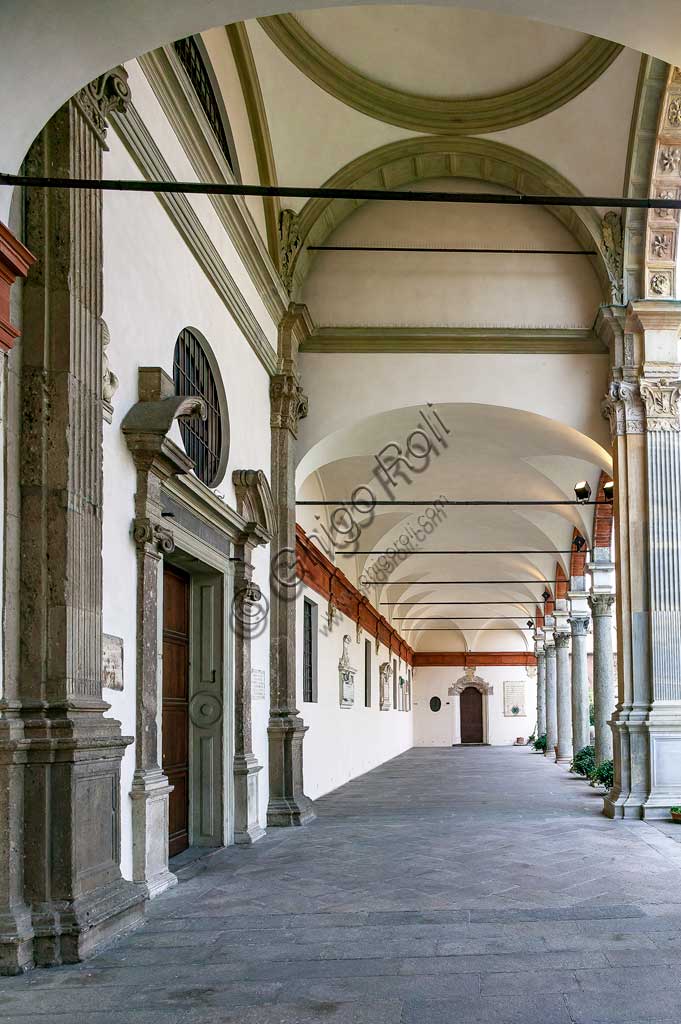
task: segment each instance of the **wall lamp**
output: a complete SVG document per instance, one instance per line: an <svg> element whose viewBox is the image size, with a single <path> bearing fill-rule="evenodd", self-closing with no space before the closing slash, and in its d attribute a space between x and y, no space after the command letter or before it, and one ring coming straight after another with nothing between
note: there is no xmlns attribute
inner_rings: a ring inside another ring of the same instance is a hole
<svg viewBox="0 0 681 1024"><path fill-rule="evenodd" d="M551 596L550 592L546 589L542 592L542 597L545 604L548 600L549 600Z"/></svg>
<svg viewBox="0 0 681 1024"><path fill-rule="evenodd" d="M587 543L584 537L578 534L572 541L573 545L578 553L582 551L586 547Z"/></svg>
<svg viewBox="0 0 681 1024"><path fill-rule="evenodd" d="M590 485L586 479L575 484L574 489L575 496L578 503L587 503L591 496L592 490Z"/></svg>
<svg viewBox="0 0 681 1024"><path fill-rule="evenodd" d="M603 492L604 500L608 503L612 504L614 497L614 481L610 481L605 483L603 487Z"/></svg>
<svg viewBox="0 0 681 1024"><path fill-rule="evenodd" d="M527 628L532 631L535 627L535 623L531 620L527 619Z"/></svg>

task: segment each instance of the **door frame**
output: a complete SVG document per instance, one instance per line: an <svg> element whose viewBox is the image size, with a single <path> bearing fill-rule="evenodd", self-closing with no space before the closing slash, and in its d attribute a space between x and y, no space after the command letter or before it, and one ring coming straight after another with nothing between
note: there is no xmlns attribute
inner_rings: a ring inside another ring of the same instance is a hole
<svg viewBox="0 0 681 1024"><path fill-rule="evenodd" d="M493 687L480 677L475 675L475 668L469 668L465 670L465 675L457 680L448 690L448 695L453 697L454 736L452 745L462 745L461 734L461 719L460 696L463 690L469 687L479 690L482 695L482 705L483 745L490 745L489 734L489 699L493 694Z"/></svg>

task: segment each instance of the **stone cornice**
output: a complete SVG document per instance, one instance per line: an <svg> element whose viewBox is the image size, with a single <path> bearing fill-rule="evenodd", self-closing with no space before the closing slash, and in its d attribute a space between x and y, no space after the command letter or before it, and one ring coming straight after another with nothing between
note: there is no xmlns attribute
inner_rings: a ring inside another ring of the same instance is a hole
<svg viewBox="0 0 681 1024"><path fill-rule="evenodd" d="M299 579L307 586L329 601L330 606L346 615L363 630L370 634L409 664L413 664L414 652L390 623L374 607L369 601L325 555L315 545L300 526L296 524L296 572Z"/></svg>
<svg viewBox="0 0 681 1024"><path fill-rule="evenodd" d="M306 76L337 99L371 117L415 131L451 134L466 134L495 132L534 120L558 108L579 94L601 76L622 50L622 45L591 37L574 55L550 72L523 87L493 96L463 98L427 97L386 86L362 74L336 57L316 41L291 14L259 19L259 24L278 47Z"/></svg>
<svg viewBox="0 0 681 1024"><path fill-rule="evenodd" d="M157 198L190 251L214 288L260 362L270 375L276 372L276 354L258 321L186 195L160 192ZM125 115L111 114L111 123L137 166L146 180L176 180L167 162L132 102Z"/></svg>
<svg viewBox="0 0 681 1024"><path fill-rule="evenodd" d="M17 278L25 278L31 266L35 261L35 257L9 230L4 224L0 221L0 352L6 352L10 350L19 335L19 331L10 321L10 290L12 285Z"/></svg>
<svg viewBox="0 0 681 1024"><path fill-rule="evenodd" d="M138 62L200 181L234 183L235 179L175 51L169 46L138 57ZM268 246L264 244L243 196L210 196L209 200L216 211L273 321L277 323L287 306L288 297L280 279L275 262L278 258L278 203L275 210L266 199L265 205ZM256 114L252 119L248 96L255 95L256 78L247 96L246 89L249 77L245 52L241 64L234 53L249 114L261 184L277 184L273 163L266 124L258 134ZM236 39L241 42L238 26L228 26L228 35L233 46L231 30L236 31Z"/></svg>
<svg viewBox="0 0 681 1024"><path fill-rule="evenodd" d="M277 185L277 172L265 106L256 66L246 28L243 22L226 25L226 31L236 66L247 112L261 185ZM278 267L279 261L279 234L280 202L279 197L264 197L263 202L264 207L269 254Z"/></svg>
<svg viewBox="0 0 681 1024"><path fill-rule="evenodd" d="M300 352L407 353L411 352L545 354L577 354L602 355L608 353L605 344L588 328L525 328L511 327L479 328L447 327L343 326L317 327L300 346Z"/></svg>

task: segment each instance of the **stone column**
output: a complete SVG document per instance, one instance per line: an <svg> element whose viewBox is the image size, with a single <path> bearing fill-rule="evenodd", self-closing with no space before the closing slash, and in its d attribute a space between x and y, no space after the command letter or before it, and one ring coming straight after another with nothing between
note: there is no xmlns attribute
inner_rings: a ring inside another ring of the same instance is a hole
<svg viewBox="0 0 681 1024"><path fill-rule="evenodd" d="M235 803L234 839L236 844L249 845L266 835L259 822L259 796L258 777L262 767L254 756L252 740L252 675L251 666L252 610L259 606L262 596L260 589L253 579L252 555L255 547L269 542L275 529L275 520L271 491L263 471L247 470L235 470L232 475L237 499L237 511L246 521L244 532L235 547L233 562L234 572L235 707L234 769Z"/></svg>
<svg viewBox="0 0 681 1024"><path fill-rule="evenodd" d="M26 745L24 808L25 848L23 852L25 897L32 909L34 962L45 964L76 961L142 919L144 890L120 875L120 761L131 738L121 736L120 723L105 715L109 707L102 698L102 251L101 193L94 191L26 190L26 242L38 259L25 285L22 356L21 575L20 588L21 632L19 689ZM57 111L32 146L26 161L27 174L97 179L101 177L106 118L112 107L124 111L128 96L125 71L119 68L98 78Z"/></svg>
<svg viewBox="0 0 681 1024"><path fill-rule="evenodd" d="M681 803L681 549L681 422L678 411L681 392L681 302L671 299L630 302L625 315L602 309L596 327L606 340L611 356L611 380L602 410L610 422L615 471L615 529L618 575L618 705L612 720L613 735L614 786L605 799L605 812L614 817L668 817L669 807ZM661 277L657 273L647 281L654 293Z"/></svg>
<svg viewBox="0 0 681 1024"><path fill-rule="evenodd" d="M139 401L124 417L121 427L136 468L135 516L132 527L137 559L136 614L136 724L135 771L131 790L133 841L133 880L143 885L149 898L153 898L177 882L177 878L168 870L169 798L171 787L159 763L158 726L161 716L160 695L162 691L159 651L159 642L163 613L159 597L162 593L163 556L171 554L175 546L172 532L162 517L161 495L163 482L172 476L189 472L193 467L192 461L166 438L175 418L206 412L201 399L176 396L173 380L161 368L140 368L138 382Z"/></svg>
<svg viewBox="0 0 681 1024"><path fill-rule="evenodd" d="M551 634L547 632L545 637L546 687L546 730L547 742L545 756L554 758L558 739L557 696L556 651L555 643Z"/></svg>
<svg viewBox="0 0 681 1024"><path fill-rule="evenodd" d="M613 742L609 721L615 705L615 689L612 635L612 614L615 597L611 592L600 593L592 592L589 602L593 618L593 676L594 698L595 758L596 764L613 758Z"/></svg>
<svg viewBox="0 0 681 1024"><path fill-rule="evenodd" d="M538 634L535 640L535 652L537 663L537 728L536 733L538 738L546 734L546 656L543 641L543 633L540 640Z"/></svg>
<svg viewBox="0 0 681 1024"><path fill-rule="evenodd" d="M575 754L590 743L588 664L587 657L587 641L590 619L589 615L580 612L576 601L571 601L572 608L569 622L571 627L572 645L571 670L572 700L572 738L573 750ZM579 603L587 603L584 595Z"/></svg>
<svg viewBox="0 0 681 1024"><path fill-rule="evenodd" d="M557 734L556 763L569 764L572 758L572 722L571 679L569 649L570 634L567 630L567 617L565 613L560 614L556 612L556 629L554 633L554 638L556 654L556 694L557 716Z"/></svg>
<svg viewBox="0 0 681 1024"><path fill-rule="evenodd" d="M279 337L279 372L271 379L271 482L274 505L275 527L272 546L270 625L271 661L269 739L269 800L267 821L270 826L301 825L315 817L312 801L303 792L303 740L306 729L296 707L296 602L298 587L296 571L295 496L295 445L299 420L307 414L307 398L303 393L297 369L297 347L312 327L305 307L292 305L280 326Z"/></svg>

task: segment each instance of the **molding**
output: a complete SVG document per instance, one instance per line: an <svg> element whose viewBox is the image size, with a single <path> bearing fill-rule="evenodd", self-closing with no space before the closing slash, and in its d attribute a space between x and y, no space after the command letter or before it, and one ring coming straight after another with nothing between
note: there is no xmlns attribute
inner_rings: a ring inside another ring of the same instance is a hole
<svg viewBox="0 0 681 1024"><path fill-rule="evenodd" d="M312 352L389 353L450 353L575 354L603 355L608 353L607 346L588 328L531 328L393 327L331 326L315 328L310 338L301 344L300 351L304 353Z"/></svg>
<svg viewBox="0 0 681 1024"><path fill-rule="evenodd" d="M658 119L654 152L647 195L657 198L681 199L681 69L669 65L665 85L658 102ZM652 208L648 210L645 240L645 298L654 300L665 299L675 299L677 284L676 269L680 211Z"/></svg>
<svg viewBox="0 0 681 1024"><path fill-rule="evenodd" d="M248 118L260 181L264 185L276 186L278 182L275 161L265 106L256 66L246 28L243 22L226 25L226 32L238 74ZM279 223L281 211L281 205L278 197L263 197L263 203L266 225L268 250L274 265L279 266Z"/></svg>
<svg viewBox="0 0 681 1024"><path fill-rule="evenodd" d="M218 183L235 183L236 179L223 154L179 59L172 47L168 46L138 57L138 62L199 180ZM264 243L243 196L208 196L216 212L274 323L278 323L288 304L288 296L280 279L276 263L278 248L278 217L271 226L267 218L267 200L265 207L269 252ZM276 179L269 181L261 166L254 134L259 173L263 184L276 184ZM274 233L270 239L270 228Z"/></svg>
<svg viewBox="0 0 681 1024"><path fill-rule="evenodd" d="M272 346L186 195L174 193L159 193L157 198L199 265L204 272L257 357L267 372L272 375L276 372L277 354ZM175 177L135 106L131 102L125 115L114 113L110 114L110 122L145 179L151 181L176 181Z"/></svg>
<svg viewBox="0 0 681 1024"><path fill-rule="evenodd" d="M438 667L491 667L495 666L518 667L534 667L537 663L536 655L530 653L512 652L415 652L413 662L413 668Z"/></svg>
<svg viewBox="0 0 681 1024"><path fill-rule="evenodd" d="M658 113L665 90L670 66L654 57L642 55L632 116L623 195L633 198L647 198L649 194L657 137ZM635 300L643 297L645 293L645 256L646 228L648 215L645 209L630 209L624 212L623 267L624 302Z"/></svg>
<svg viewBox="0 0 681 1024"><path fill-rule="evenodd" d="M496 132L537 119L560 107L582 92L603 74L623 49L620 44L593 37L587 40L574 55L548 73L522 87L496 95L466 98L422 96L386 86L366 76L337 58L306 31L292 14L257 19L260 25L274 43L300 71L335 98L373 118L415 131L454 134L467 134Z"/></svg>
<svg viewBox="0 0 681 1024"><path fill-rule="evenodd" d="M323 187L346 188L398 189L417 181L439 178L465 178L499 185L519 193L546 195L578 196L582 193L567 179L546 163L510 146L488 139L436 135L404 139L374 149L349 162L326 181ZM298 246L291 258L294 294L301 287L309 270L313 255L307 250L307 245L322 245L335 229L365 201L312 198L307 201L295 218ZM592 262L601 283L604 302L610 302L614 283L606 255L601 219L593 208L544 207L556 217L585 250L597 250Z"/></svg>
<svg viewBox="0 0 681 1024"><path fill-rule="evenodd" d="M329 607L346 615L362 630L374 637L409 665L413 665L416 656L413 650L389 622L326 556L315 545L300 525L296 524L296 573L299 580L329 602Z"/></svg>

